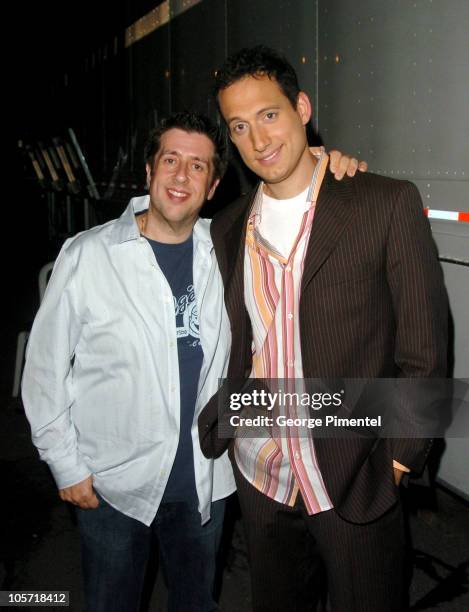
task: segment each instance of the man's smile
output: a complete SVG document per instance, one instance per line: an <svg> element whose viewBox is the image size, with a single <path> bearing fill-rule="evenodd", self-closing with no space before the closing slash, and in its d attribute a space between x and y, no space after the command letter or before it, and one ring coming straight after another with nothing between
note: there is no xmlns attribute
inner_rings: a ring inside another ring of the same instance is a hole
<svg viewBox="0 0 469 612"><path fill-rule="evenodd" d="M278 159L282 146L281 144L278 148L264 156L256 158L259 163L263 165L269 165L276 162Z"/></svg>
<svg viewBox="0 0 469 612"><path fill-rule="evenodd" d="M172 201L182 202L189 198L190 194L189 192L173 188L167 188L167 192L169 197Z"/></svg>

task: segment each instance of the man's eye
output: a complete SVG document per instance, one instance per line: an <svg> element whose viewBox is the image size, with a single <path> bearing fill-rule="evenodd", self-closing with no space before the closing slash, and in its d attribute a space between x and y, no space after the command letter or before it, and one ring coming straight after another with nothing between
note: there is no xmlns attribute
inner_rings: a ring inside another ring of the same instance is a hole
<svg viewBox="0 0 469 612"><path fill-rule="evenodd" d="M236 125L232 126L232 132L236 134L240 134L244 132L246 128L246 125L244 124L234 124Z"/></svg>
<svg viewBox="0 0 469 612"><path fill-rule="evenodd" d="M170 165L174 164L175 163L175 159L173 158L164 158L163 163Z"/></svg>
<svg viewBox="0 0 469 612"><path fill-rule="evenodd" d="M193 169L197 171L201 171L203 170L203 166L199 164L195 163L194 163L192 167L193 167Z"/></svg>
<svg viewBox="0 0 469 612"><path fill-rule="evenodd" d="M265 116L267 120L274 120L277 116L277 112L273 112L267 112Z"/></svg>

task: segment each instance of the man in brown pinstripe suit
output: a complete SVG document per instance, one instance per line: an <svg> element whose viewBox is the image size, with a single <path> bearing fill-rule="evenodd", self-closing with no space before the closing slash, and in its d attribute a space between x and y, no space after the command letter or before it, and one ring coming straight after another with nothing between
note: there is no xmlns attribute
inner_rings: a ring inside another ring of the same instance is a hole
<svg viewBox="0 0 469 612"><path fill-rule="evenodd" d="M413 378L444 377L446 373L447 323L447 300L435 249L417 189L411 183L365 174L336 183L328 170L325 152L308 148L305 128L312 114L308 96L300 90L294 70L286 60L273 51L262 46L242 50L228 59L216 76L217 101L231 139L247 166L262 179L251 194L241 197L216 217L210 229L225 286L225 303L234 333L228 378ZM404 609L404 536L398 488L403 473L422 470L432 441L412 438L380 439L358 436L311 440L238 439L229 445L247 537L251 567L254 610L311 610L317 597L318 568L325 568L332 611L396 612ZM214 396L199 418L200 443L206 456L218 456L228 445L218 432L218 396ZM399 416L410 423L421 406L415 405Z"/></svg>

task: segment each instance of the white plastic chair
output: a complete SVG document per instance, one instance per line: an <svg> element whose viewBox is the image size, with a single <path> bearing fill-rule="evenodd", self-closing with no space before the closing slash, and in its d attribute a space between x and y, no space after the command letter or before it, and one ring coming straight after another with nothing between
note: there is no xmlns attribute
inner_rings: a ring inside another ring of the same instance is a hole
<svg viewBox="0 0 469 612"><path fill-rule="evenodd" d="M13 382L12 397L17 398L19 394L25 355L26 347L29 336L29 331L22 330L24 331L19 332L17 338L17 344L15 362L14 378ZM42 302L48 281L54 265L54 262L49 262L41 268L38 276L39 294L39 301Z"/></svg>

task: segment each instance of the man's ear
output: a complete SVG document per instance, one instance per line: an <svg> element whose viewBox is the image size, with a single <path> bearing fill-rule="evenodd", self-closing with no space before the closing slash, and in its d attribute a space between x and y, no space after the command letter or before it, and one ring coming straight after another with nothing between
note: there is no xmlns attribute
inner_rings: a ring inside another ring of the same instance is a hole
<svg viewBox="0 0 469 612"><path fill-rule="evenodd" d="M213 197L217 187L218 186L220 182L220 178L216 178L218 179L215 179L207 195L207 200L211 200Z"/></svg>
<svg viewBox="0 0 469 612"><path fill-rule="evenodd" d="M148 190L150 187L151 180L152 174L152 167L149 165L151 164L146 163L146 186Z"/></svg>
<svg viewBox="0 0 469 612"><path fill-rule="evenodd" d="M297 104L296 109L302 121L303 125L307 125L310 120L312 112L312 106L308 96L304 91L300 91L297 98Z"/></svg>

